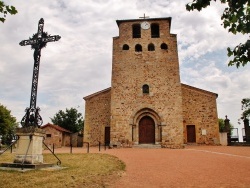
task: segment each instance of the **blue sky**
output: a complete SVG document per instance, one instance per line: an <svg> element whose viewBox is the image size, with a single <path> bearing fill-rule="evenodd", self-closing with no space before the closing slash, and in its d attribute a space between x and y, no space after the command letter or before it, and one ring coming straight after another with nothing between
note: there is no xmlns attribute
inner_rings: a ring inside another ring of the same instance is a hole
<svg viewBox="0 0 250 188"><path fill-rule="evenodd" d="M171 33L177 34L181 77L181 82L196 87L218 93L217 105L218 109L218 116L223 118L228 115L235 127L239 127L237 121L241 113L241 99L249 96L249 65L239 69L226 66L229 60L226 54L226 48L243 42L249 37L230 34L222 27L220 18L225 6L213 1L212 6L200 12L196 11L191 12L185 11L185 4L193 0L180 0L176 1L164 0L78 0L71 1L65 0L32 0L28 1L12 0L4 3L14 5L18 10L18 14L13 16L8 15L5 23L0 25L0 39L1 43L0 52L0 103L6 106L11 110L13 115L20 121L24 115L25 108L29 106L32 73L33 67L33 53L29 46L21 47L19 42L30 37L37 32L37 25L40 18L44 18L45 22L44 31L52 35L58 35L62 37L58 42L50 43L42 51L40 69L37 106L41 107L41 114L45 125L56 112L67 108L74 107L84 114L84 102L83 97L111 86L112 42L112 37L118 36L118 28L115 20L124 19L137 19L145 14L151 18L172 17Z"/></svg>

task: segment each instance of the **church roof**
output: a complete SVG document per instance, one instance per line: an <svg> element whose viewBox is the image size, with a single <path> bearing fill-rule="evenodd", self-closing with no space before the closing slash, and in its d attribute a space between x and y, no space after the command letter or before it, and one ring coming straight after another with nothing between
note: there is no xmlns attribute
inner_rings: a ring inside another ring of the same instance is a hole
<svg viewBox="0 0 250 188"><path fill-rule="evenodd" d="M61 127L60 126L48 123L47 124L42 126L41 129L43 129L47 127L51 127L61 132L63 132L72 133L70 131Z"/></svg>
<svg viewBox="0 0 250 188"><path fill-rule="evenodd" d="M163 17L161 18L144 18L134 19L120 20L116 20L118 26L121 24L119 23L125 22L129 22L134 21L132 22L137 21L151 21L152 19L152 21L156 20L154 21L159 20L169 20L170 24L170 29L171 27L171 23L172 17Z"/></svg>
<svg viewBox="0 0 250 188"><path fill-rule="evenodd" d="M110 87L108 88L107 88L103 90L96 92L87 96L83 97L84 100L91 98L100 94L111 90L111 87Z"/></svg>
<svg viewBox="0 0 250 188"><path fill-rule="evenodd" d="M198 92L199 92L210 95L215 95L217 99L218 95L219 94L209 91L205 90L195 87L185 84L181 83L181 86L188 89L195 90ZM103 90L96 92L87 96L83 97L84 100L86 100L90 98L94 97L105 92L107 92L111 90L111 87L107 88Z"/></svg>
<svg viewBox="0 0 250 188"><path fill-rule="evenodd" d="M181 83L181 86L187 88L188 89L195 90L199 92L201 92L205 94L213 95L217 95L216 96L217 99L218 95L219 94L205 90L198 88L188 85Z"/></svg>

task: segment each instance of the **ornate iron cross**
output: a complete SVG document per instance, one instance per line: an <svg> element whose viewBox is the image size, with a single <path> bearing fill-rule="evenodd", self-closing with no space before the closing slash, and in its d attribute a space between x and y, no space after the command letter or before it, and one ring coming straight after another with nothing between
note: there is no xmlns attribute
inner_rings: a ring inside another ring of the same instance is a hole
<svg viewBox="0 0 250 188"><path fill-rule="evenodd" d="M39 107L36 107L37 95L38 83L39 69L41 53L41 49L45 47L46 47L47 42L53 42L58 41L61 37L58 35L51 36L46 33L48 32L43 32L44 23L44 19L42 17L39 21L38 25L38 29L37 33L33 35L33 37L28 40L24 40L19 43L22 46L31 45L31 49L34 49L34 63L33 74L31 92L30 105L29 109L28 106L25 111L26 113L23 118L22 117L21 123L23 127L27 127L32 126L39 127L41 126L43 122L41 117L39 113L40 109Z"/></svg>

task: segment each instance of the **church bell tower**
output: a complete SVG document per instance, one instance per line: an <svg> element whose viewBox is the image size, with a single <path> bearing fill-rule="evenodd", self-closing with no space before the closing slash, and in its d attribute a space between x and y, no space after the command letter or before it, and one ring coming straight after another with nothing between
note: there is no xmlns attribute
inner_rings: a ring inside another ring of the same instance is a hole
<svg viewBox="0 0 250 188"><path fill-rule="evenodd" d="M123 140L128 140L135 144L148 144L177 145L183 145L183 128L182 105L182 100L177 44L176 34L170 34L171 22L171 17L161 18L145 18L143 19L119 20L116 21L119 28L119 36L113 38L112 80L111 87L111 103L110 136L111 142L117 142Z"/></svg>

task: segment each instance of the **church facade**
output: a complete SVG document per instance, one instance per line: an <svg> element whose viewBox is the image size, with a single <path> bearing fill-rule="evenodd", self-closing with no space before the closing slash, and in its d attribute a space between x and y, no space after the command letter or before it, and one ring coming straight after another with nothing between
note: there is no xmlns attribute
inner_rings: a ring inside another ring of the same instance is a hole
<svg viewBox="0 0 250 188"><path fill-rule="evenodd" d="M96 145L100 142L113 144L124 143L131 145L148 144L157 144L167 148L181 148L187 143L210 144L218 144L219 140L219 131L216 100L218 94L197 88L181 83L178 57L177 40L176 34L170 34L171 22L171 17L164 18L154 18L119 20L116 21L119 29L119 36L113 38L112 71L111 87L84 97L85 103L85 112L84 141L90 143L90 145Z"/></svg>

